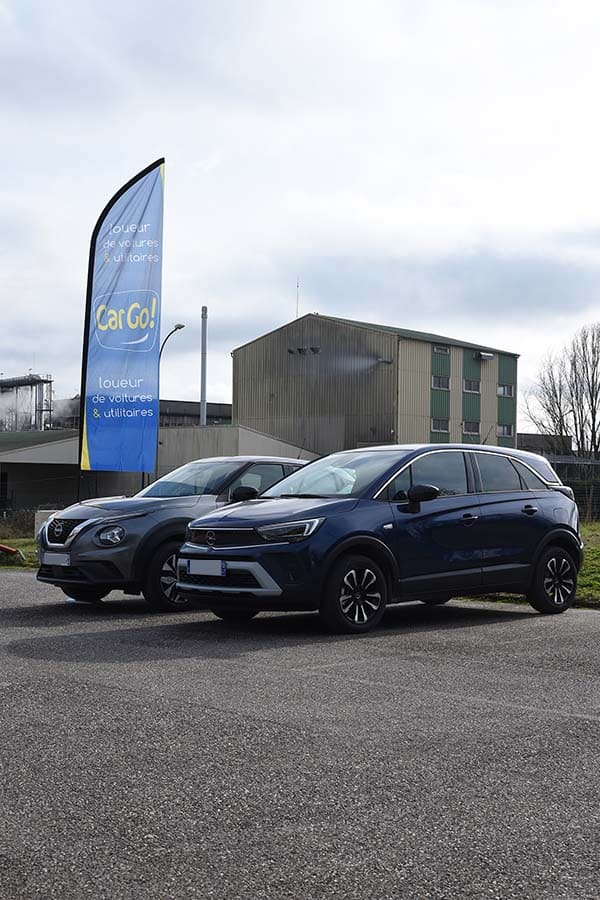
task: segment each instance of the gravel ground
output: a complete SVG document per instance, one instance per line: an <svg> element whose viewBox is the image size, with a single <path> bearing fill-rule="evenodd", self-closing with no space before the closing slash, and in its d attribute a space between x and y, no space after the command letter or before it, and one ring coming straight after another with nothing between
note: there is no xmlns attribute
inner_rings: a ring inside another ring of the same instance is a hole
<svg viewBox="0 0 600 900"><path fill-rule="evenodd" d="M354 898L597 898L600 894L599 851L600 613L583 609L545 618L522 606L454 602L446 607L405 606L389 611L381 628L363 638L324 636L316 615L264 615L235 631L203 612L150 616L141 601L114 596L99 609L63 602L57 590L37 584L31 572L3 570L0 579L0 896L56 898Z"/></svg>

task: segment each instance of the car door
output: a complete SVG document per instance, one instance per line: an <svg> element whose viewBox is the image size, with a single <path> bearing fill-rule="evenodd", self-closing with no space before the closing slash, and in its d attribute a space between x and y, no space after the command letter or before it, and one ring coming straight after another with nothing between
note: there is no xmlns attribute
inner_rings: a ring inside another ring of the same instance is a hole
<svg viewBox="0 0 600 900"><path fill-rule="evenodd" d="M481 577L481 562L477 532L479 517L479 506L471 469L465 454L459 450L436 450L426 452L400 473L388 487L387 498L391 504L394 516L393 529L389 533L389 543L398 561L401 592L406 595L478 589ZM439 488L440 494L436 499L421 503L418 511L412 511L407 496L408 488L417 484L431 484Z"/></svg>
<svg viewBox="0 0 600 900"><path fill-rule="evenodd" d="M528 486L519 472L517 462L500 453L492 451L473 451L472 456L479 490L480 516L480 535L482 559L482 585L486 589L523 590L528 583L533 558L537 547L552 523L552 512L548 507L548 493L541 481L541 489L535 490L534 475L530 478L533 487Z"/></svg>

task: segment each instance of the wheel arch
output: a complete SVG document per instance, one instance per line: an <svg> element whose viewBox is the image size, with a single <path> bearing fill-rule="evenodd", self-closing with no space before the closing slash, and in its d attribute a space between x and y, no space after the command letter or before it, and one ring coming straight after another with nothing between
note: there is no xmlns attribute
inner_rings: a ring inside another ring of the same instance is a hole
<svg viewBox="0 0 600 900"><path fill-rule="evenodd" d="M532 573L534 573L540 558L545 550L552 546L557 546L569 553L573 558L578 571L580 570L583 560L583 555L582 550L578 536L574 533L564 528L554 529L545 536L538 546L533 560Z"/></svg>
<svg viewBox="0 0 600 900"><path fill-rule="evenodd" d="M185 519L169 520L169 522L158 525L148 532L138 546L134 557L133 570L134 580L139 581L142 579L146 561L160 545L169 541L178 541L182 544L185 539L185 534L187 525L191 519L187 518Z"/></svg>
<svg viewBox="0 0 600 900"><path fill-rule="evenodd" d="M330 572L334 564L343 556L351 554L360 554L371 558L380 565L386 577L388 585L389 600L393 598L399 577L399 568L396 560L392 552L384 542L368 534L359 534L346 539L339 543L327 556L323 567L322 590L325 585Z"/></svg>

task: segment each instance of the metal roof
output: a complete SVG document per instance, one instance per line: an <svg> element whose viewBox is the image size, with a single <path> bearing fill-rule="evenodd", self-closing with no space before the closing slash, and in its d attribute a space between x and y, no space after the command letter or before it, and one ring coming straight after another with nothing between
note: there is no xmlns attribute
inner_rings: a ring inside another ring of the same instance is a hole
<svg viewBox="0 0 600 900"><path fill-rule="evenodd" d="M348 325L397 335L408 339L424 341L430 343L436 343L503 354L517 357L520 355L513 352L501 350L481 344L475 344L437 334L412 330L395 326L391 326L374 323L369 323L336 317L326 316L318 316L321 318L335 322L341 322Z"/></svg>
<svg viewBox="0 0 600 900"><path fill-rule="evenodd" d="M395 326L370 323L338 317L323 315L316 313L309 313L297 319L288 322L245 343L236 348L231 352L236 352L260 339L290 326L304 319L315 318L359 328L391 334L395 334L403 338L460 347L511 356L518 358L520 354L495 348L482 344L475 344L437 334L412 330Z"/></svg>
<svg viewBox="0 0 600 900"><path fill-rule="evenodd" d="M50 430L12 431L0 432L0 453L12 451L74 438L79 436L79 431L72 429L48 429Z"/></svg>

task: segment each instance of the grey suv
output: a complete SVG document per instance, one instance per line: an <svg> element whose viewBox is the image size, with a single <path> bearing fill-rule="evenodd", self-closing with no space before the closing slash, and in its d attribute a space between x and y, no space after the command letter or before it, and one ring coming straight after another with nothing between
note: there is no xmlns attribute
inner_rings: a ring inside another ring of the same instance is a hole
<svg viewBox="0 0 600 900"><path fill-rule="evenodd" d="M103 498L81 502L53 515L38 533L40 566L37 576L38 580L59 586L70 599L86 603L98 603L111 591L117 589L129 594L141 594L154 609L169 610L185 608L189 600L178 595L175 589L176 554L184 539L187 523L226 504L261 493L306 463L296 459L246 456L202 459L188 463L156 481L132 497Z"/></svg>

